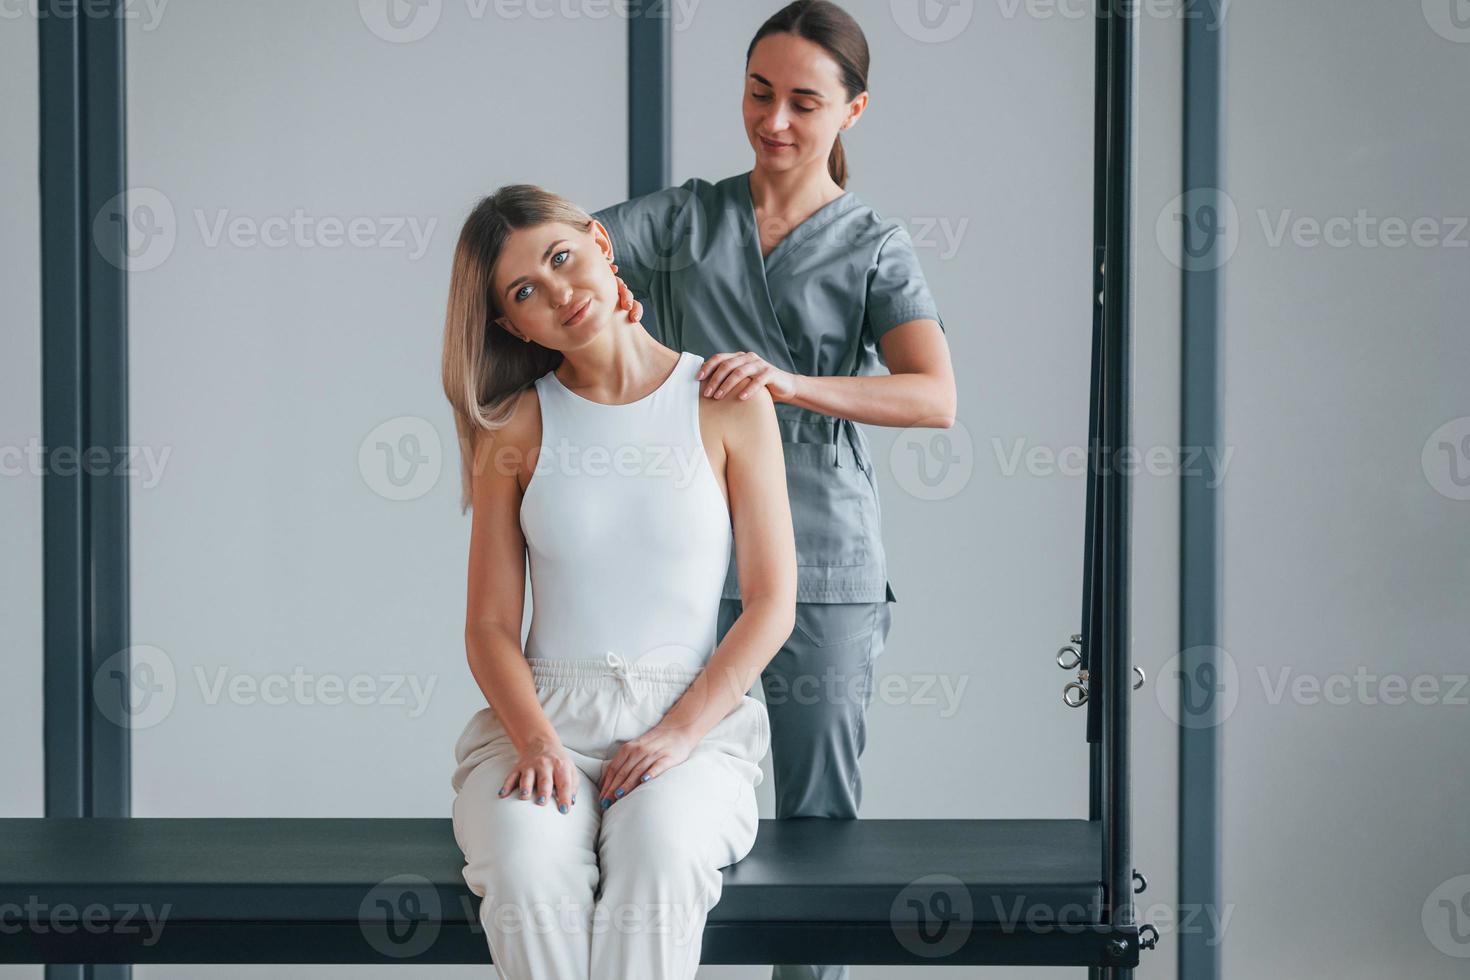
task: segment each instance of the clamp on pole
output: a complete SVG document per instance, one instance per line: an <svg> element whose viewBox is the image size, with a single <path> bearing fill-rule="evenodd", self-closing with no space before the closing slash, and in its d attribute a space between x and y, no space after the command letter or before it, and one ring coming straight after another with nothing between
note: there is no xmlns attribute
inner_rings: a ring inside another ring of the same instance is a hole
<svg viewBox="0 0 1470 980"><path fill-rule="evenodd" d="M1077 670L1077 679L1064 685L1062 700L1069 707L1075 708L1085 705L1088 699L1089 674L1082 651L1082 635L1073 633L1070 638L1070 642L1059 649L1056 658L1057 665L1065 671Z"/></svg>

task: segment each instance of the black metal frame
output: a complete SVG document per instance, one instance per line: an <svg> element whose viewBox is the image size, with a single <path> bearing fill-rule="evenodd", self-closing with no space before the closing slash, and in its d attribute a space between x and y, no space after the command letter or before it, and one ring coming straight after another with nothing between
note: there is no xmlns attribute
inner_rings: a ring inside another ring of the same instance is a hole
<svg viewBox="0 0 1470 980"><path fill-rule="evenodd" d="M43 421L44 741L45 814L49 817L122 817L130 813L130 732L101 713L97 697L119 697L117 686L98 672L106 660L129 645L128 486L121 467L78 465L93 446L114 455L128 444L126 227L122 196L126 186L124 28L120 0L113 0L109 13L53 6L38 21ZM124 980L132 974L128 966L52 965L46 967L47 980Z"/></svg>
<svg viewBox="0 0 1470 980"><path fill-rule="evenodd" d="M460 921L437 924L434 939L422 952L408 957L367 939L361 922L355 919L319 921L244 920L168 921L168 942L160 946L146 945L146 934L123 942L115 933L20 934L25 947L17 963L66 958L127 970L126 964L251 964L268 963L412 965L487 964L486 940L482 925ZM702 936L701 965L804 964L811 958L814 942L829 950L842 949L842 962L855 965L895 965L1066 966L1115 961L1109 944L1135 942L1136 932L1095 925L1064 930L1006 929L990 922L970 926L965 944L941 959L926 959L912 951L924 945L915 933L904 934L889 922L796 922L710 923Z"/></svg>
<svg viewBox="0 0 1470 980"><path fill-rule="evenodd" d="M1093 351L1083 601L1083 662L1088 670L1088 714L1090 818L1103 823L1104 922L1115 927L1134 927L1130 748L1132 682L1130 604L1130 565L1131 485L1120 455L1129 444L1133 258L1133 107L1137 62L1138 7L1127 0L1100 1L1095 23L1094 241L1092 279L1094 286ZM1089 968L1092 977L1131 978L1132 968Z"/></svg>

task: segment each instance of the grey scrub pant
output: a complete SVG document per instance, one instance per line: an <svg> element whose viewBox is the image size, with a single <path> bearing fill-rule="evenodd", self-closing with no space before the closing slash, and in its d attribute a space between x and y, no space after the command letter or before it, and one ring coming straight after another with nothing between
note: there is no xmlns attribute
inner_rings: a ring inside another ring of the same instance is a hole
<svg viewBox="0 0 1470 980"><path fill-rule="evenodd" d="M882 601L853 603L796 603L795 628L761 676L770 722L776 818L815 817L856 819L862 794L859 759L866 745L866 712L872 701L874 661L882 652L891 624L890 603ZM848 980L847 966L780 965L773 966L772 980ZM720 641L741 612L740 599L721 599L718 629Z"/></svg>

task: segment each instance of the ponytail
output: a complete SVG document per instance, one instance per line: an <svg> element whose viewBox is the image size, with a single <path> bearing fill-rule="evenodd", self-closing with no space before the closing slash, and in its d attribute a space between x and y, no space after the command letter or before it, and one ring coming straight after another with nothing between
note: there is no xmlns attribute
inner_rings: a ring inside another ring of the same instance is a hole
<svg viewBox="0 0 1470 980"><path fill-rule="evenodd" d="M834 140L833 146L828 159L828 166L829 174L834 182L845 189L847 178L847 171L844 148L839 134Z"/></svg>

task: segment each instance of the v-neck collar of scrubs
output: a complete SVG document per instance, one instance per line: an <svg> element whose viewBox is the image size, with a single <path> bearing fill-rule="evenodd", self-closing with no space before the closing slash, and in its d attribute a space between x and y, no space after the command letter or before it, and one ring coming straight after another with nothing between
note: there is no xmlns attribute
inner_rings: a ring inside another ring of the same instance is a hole
<svg viewBox="0 0 1470 980"><path fill-rule="evenodd" d="M752 240L750 245L764 272L768 273L778 265L784 256L839 215L858 203L855 194L849 190L844 190L842 195L823 205L789 231L767 256L762 254L759 227L750 181L752 171L747 171L741 181L747 205L746 212L748 223L746 230Z"/></svg>
<svg viewBox="0 0 1470 980"><path fill-rule="evenodd" d="M752 282L758 283L763 294L766 315L758 318L767 335L766 360L791 373L796 370L788 330L802 331L805 325L801 323L782 324L777 314L777 305L771 284L773 278L779 280L781 263L807 239L833 220L858 204L857 196L850 191L822 206L786 234L767 257L762 254L759 229L750 182L751 170L737 180L744 197L744 224L738 231L746 240L744 253Z"/></svg>

